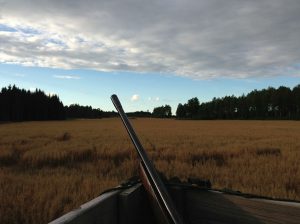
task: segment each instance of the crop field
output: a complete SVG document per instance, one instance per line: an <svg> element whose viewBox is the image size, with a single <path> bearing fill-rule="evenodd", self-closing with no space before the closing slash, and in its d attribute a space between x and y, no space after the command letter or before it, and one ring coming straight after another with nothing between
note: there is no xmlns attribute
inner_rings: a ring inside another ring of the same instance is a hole
<svg viewBox="0 0 300 224"><path fill-rule="evenodd" d="M0 124L0 223L46 223L75 208L87 201L99 195L104 190L115 186L137 173L138 162L136 153L119 118L110 119L62 121L58 122L31 122ZM296 200L300 200L300 122L294 121L189 121L154 119L147 118L131 120L145 148L154 162L156 167L168 177L177 176L183 180L192 177L210 179L213 188L227 188L243 192L272 197Z"/></svg>

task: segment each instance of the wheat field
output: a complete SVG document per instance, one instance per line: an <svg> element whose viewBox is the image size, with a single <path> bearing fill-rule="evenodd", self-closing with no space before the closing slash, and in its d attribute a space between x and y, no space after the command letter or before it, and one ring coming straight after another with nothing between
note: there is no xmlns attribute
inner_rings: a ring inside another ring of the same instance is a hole
<svg viewBox="0 0 300 224"><path fill-rule="evenodd" d="M63 121L57 122L32 122L0 124L0 223L46 223L75 208L81 204L97 196L106 189L115 186L132 176L137 174L138 159L135 151L120 120L116 118L109 119ZM177 176L183 180L192 177L210 179L213 188L227 188L253 194L295 200L300 200L300 122L294 121L197 121L143 118L131 120L145 148L154 162L156 167L168 177Z"/></svg>

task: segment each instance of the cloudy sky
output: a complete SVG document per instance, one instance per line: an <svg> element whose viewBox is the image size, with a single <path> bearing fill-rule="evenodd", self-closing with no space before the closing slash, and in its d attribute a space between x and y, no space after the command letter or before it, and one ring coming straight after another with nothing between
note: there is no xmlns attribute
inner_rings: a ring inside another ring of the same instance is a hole
<svg viewBox="0 0 300 224"><path fill-rule="evenodd" d="M146 110L164 104L170 104L175 112L177 104L197 95L201 102L209 100L214 96L219 97L231 94L239 95L250 91L255 88L277 87L281 85L292 87L300 83L300 0L205 0L81 0L0 0L0 88L12 83L24 88L40 88L49 93L57 93L65 104L76 103L87 104L107 110L113 109L108 97L113 93L118 93L127 110Z"/></svg>

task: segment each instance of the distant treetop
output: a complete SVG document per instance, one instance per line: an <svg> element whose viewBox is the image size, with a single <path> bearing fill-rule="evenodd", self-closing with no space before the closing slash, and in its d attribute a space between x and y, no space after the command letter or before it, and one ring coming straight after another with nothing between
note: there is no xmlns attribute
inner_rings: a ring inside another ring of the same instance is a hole
<svg viewBox="0 0 300 224"><path fill-rule="evenodd" d="M260 90L254 90L248 94L239 97L233 96L227 96L220 98L215 98L211 101L200 104L198 98L192 98L185 104L178 104L176 115L178 119L300 119L300 85L297 85L292 89L282 86L276 89L272 87Z"/></svg>

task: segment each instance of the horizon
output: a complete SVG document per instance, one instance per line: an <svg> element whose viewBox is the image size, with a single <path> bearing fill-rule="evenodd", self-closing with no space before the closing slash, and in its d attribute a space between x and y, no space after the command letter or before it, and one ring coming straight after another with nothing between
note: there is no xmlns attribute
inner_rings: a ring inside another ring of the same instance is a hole
<svg viewBox="0 0 300 224"><path fill-rule="evenodd" d="M108 112L117 112L115 108L114 108L111 110L104 110L103 107L94 107L91 105L77 103L75 102L67 105L61 100L59 95L55 93L48 92L48 93L43 90L44 89L37 88L33 88L25 89L27 88L22 88L14 84L8 84L10 85L0 87L0 90L4 88L8 88L10 86L14 86L17 88L27 90L25 91L35 92L38 90L42 91L43 92L48 96L55 95L58 97L65 107L66 106L75 105L86 106L90 106L94 109L100 109L101 111ZM296 85L291 87L285 86L282 85L277 87L269 86L267 88L257 89L253 89L250 91L246 93L243 93L239 95L229 94L224 96L214 97L211 99L207 101L204 101L200 102L200 106L203 103L211 102L214 98L221 99L227 96L233 96L238 98L244 95L246 96L251 92L256 90L259 91L270 88L274 88L276 89L279 87L286 87L291 89L292 91L293 89L293 88L300 85L300 84L296 84ZM126 113L143 112L148 112L152 113L155 108L155 107L151 110L141 110L129 111L125 111ZM174 116L176 114L176 110L178 106L178 104L182 104L184 105L189 99L185 102L182 102L178 103L176 107L171 107L172 112L172 116ZM133 95L130 100L132 101L132 98L137 96L135 95ZM166 105L168 105L169 104L166 104L157 106L158 107ZM197 96L195 96L190 98L191 99L195 97L200 98ZM139 100L139 99L140 98L136 99Z"/></svg>
<svg viewBox="0 0 300 224"><path fill-rule="evenodd" d="M70 3L53 1L49 2L9 0L0 1L0 87L11 85L30 90L38 88L49 94L57 94L65 105L77 103L84 106L88 105L106 111L115 111L110 99L111 94L117 94L122 102L126 112L143 111L152 111L157 106L170 105L174 114L179 103L184 103L196 96L201 103L229 95L240 96L248 93L255 89L284 86L292 88L300 83L300 13L300 3L296 0L283 1L277 0L266 0L258 2L214 1L162 1L98 1L92 0L87 3L75 0Z"/></svg>

